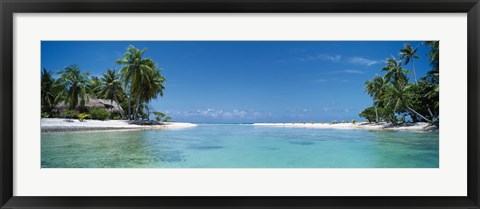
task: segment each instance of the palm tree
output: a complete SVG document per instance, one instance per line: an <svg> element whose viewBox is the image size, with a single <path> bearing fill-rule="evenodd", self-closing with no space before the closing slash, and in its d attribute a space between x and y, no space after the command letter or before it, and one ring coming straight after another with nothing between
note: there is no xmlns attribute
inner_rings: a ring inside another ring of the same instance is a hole
<svg viewBox="0 0 480 209"><path fill-rule="evenodd" d="M373 98L375 110L376 117L376 121L378 124L379 120L378 111L378 107L382 102L382 100L385 94L385 90L387 85L385 81L382 76L377 75L370 81L365 82L366 86L365 87L367 93Z"/></svg>
<svg viewBox="0 0 480 209"><path fill-rule="evenodd" d="M393 110L394 114L398 110L404 108L405 108L417 115L421 118L428 122L432 122L430 120L416 111L410 106L412 106L410 102L411 97L413 96L411 91L412 85L407 82L402 80L398 80L398 81L393 82L393 85L388 87L386 91L386 94L384 99L387 106L392 107L393 107Z"/></svg>
<svg viewBox="0 0 480 209"><path fill-rule="evenodd" d="M89 83L87 91L88 94L93 96L98 97L98 95L100 88L101 83L101 79L96 76L92 76L90 80L89 79Z"/></svg>
<svg viewBox="0 0 480 209"><path fill-rule="evenodd" d="M143 85L150 82L149 75L153 74L154 70L150 67L154 62L149 58L143 58L143 54L145 53L146 49L139 50L133 46L129 46L124 54L123 58L116 60L116 64L124 65L119 72L124 80L125 87L129 86L128 109L129 119L132 119L131 114L131 100L135 93L137 100L137 109L138 111L139 101L142 93Z"/></svg>
<svg viewBox="0 0 480 209"><path fill-rule="evenodd" d="M88 100L87 95L87 89L89 72L81 73L79 67L76 65L71 65L58 72L61 76L58 80L60 85L64 87L62 91L57 98L63 98L65 103L69 104L69 109L74 110L80 102L80 109L83 109L85 106L86 100Z"/></svg>
<svg viewBox="0 0 480 209"><path fill-rule="evenodd" d="M161 72L157 67L157 63L156 63L152 61L148 63L149 67L154 70L152 71L154 72L145 75L144 82L140 89L137 89L136 92L137 95L135 95L137 99L136 102L136 106L135 115L139 115L140 105L141 107L141 102L145 102L146 103L144 107L148 106L148 104L152 99L156 99L158 95L163 96L163 91L165 88L164 84L167 80L162 76Z"/></svg>
<svg viewBox="0 0 480 209"><path fill-rule="evenodd" d="M415 54L417 52L418 48L419 47L414 48L409 44L405 44L403 48L400 51L400 56L403 60L404 58L405 65L409 63L411 60L412 65L412 69L414 76L415 83L419 84L418 83L417 80L416 73L414 65L414 59L416 59L420 58L419 56Z"/></svg>
<svg viewBox="0 0 480 209"><path fill-rule="evenodd" d="M388 58L386 61L387 65L382 68L382 70L386 72L384 76L387 83L396 82L401 80L403 81L407 81L407 79L406 74L411 73L406 69L402 68L402 62L394 58Z"/></svg>
<svg viewBox="0 0 480 209"><path fill-rule="evenodd" d="M122 83L120 79L120 77L116 72L115 70L107 69L107 73L103 73L103 78L102 76L98 91L98 97L106 99L110 99L112 107L113 105L113 101L114 101L119 105L120 105L119 100L123 99L123 95L124 91L122 87ZM121 113L122 118L124 117L123 113Z"/></svg>
<svg viewBox="0 0 480 209"><path fill-rule="evenodd" d="M429 56L430 64L432 68L428 73L427 71L427 77L429 80L430 81L437 84L439 83L439 41L425 41L424 44L431 49L427 55Z"/></svg>
<svg viewBox="0 0 480 209"><path fill-rule="evenodd" d="M150 78L151 82L147 83L144 87L141 98L146 103L145 107L148 107L148 103L152 100L157 98L159 96L157 95L163 96L163 90L165 89L165 85L163 84L167 81L166 80L162 75L160 70L154 68L156 67L154 66L153 65L154 70L154 74L152 74L152 78ZM138 110L137 113L138 115Z"/></svg>
<svg viewBox="0 0 480 209"><path fill-rule="evenodd" d="M45 112L50 112L55 104L55 98L56 96L54 90L54 86L55 80L52 75L52 72L48 71L44 68L43 69L41 73L41 109L42 113Z"/></svg>

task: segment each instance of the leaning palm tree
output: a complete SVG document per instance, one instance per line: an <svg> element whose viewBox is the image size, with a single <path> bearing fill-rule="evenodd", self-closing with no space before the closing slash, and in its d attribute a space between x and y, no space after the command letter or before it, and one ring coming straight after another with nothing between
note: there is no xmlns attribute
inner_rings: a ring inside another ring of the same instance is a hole
<svg viewBox="0 0 480 209"><path fill-rule="evenodd" d="M376 121L378 124L379 120L378 111L378 106L380 106L382 102L383 98L385 94L385 90L387 86L387 84L383 78L382 76L377 75L370 81L365 82L366 86L365 87L367 93L373 98L375 110L376 117Z"/></svg>
<svg viewBox="0 0 480 209"><path fill-rule="evenodd" d="M398 81L393 82L393 85L388 87L386 91L386 94L384 100L387 106L392 107L393 107L393 111L394 113L398 110L404 108L405 108L417 115L421 118L428 122L432 122L430 120L413 109L410 101L411 101L412 96L413 92L411 91L412 85L407 82L402 80L398 80Z"/></svg>
<svg viewBox="0 0 480 209"><path fill-rule="evenodd" d="M111 103L112 107L113 105L113 101L115 101L119 106L119 100L123 99L123 95L124 89L123 91L122 83L120 77L116 72L115 70L107 69L107 73L103 73L103 77L101 79L100 86L99 84L98 94L97 94L99 98L109 99ZM121 112L122 119L124 117L123 113Z"/></svg>
<svg viewBox="0 0 480 209"><path fill-rule="evenodd" d="M137 98L137 108L138 110L139 101L141 94L141 90L144 84L149 82L149 75L153 73L154 70L150 67L153 62L150 58L144 58L143 56L146 50L146 49L139 50L133 46L129 46L124 54L123 58L116 60L116 64L124 65L119 72L124 80L124 84L125 88L129 87L128 107L128 111L129 119L132 120L131 107L131 100L134 95L134 93Z"/></svg>
<svg viewBox="0 0 480 209"><path fill-rule="evenodd" d="M401 80L403 81L407 81L407 76L405 75L411 72L407 70L402 67L402 62L394 58L387 58L386 63L387 65L382 68L382 70L386 72L384 76L387 83L396 82Z"/></svg>
<svg viewBox="0 0 480 209"><path fill-rule="evenodd" d="M404 59L404 64L407 65L411 60L412 65L412 69L414 77L414 81L418 84L416 74L414 63L414 59L416 59L420 58L416 53L418 49L418 47L414 48L409 44L405 44L403 49L400 50L400 58Z"/></svg>
<svg viewBox="0 0 480 209"><path fill-rule="evenodd" d="M74 110L79 104L80 109L83 109L87 100L88 100L87 95L87 89L89 72L82 73L77 65L71 65L58 72L61 76L58 80L59 84L64 87L63 88L62 92L58 95L56 100L62 98L66 104L69 104L69 109Z"/></svg>
<svg viewBox="0 0 480 209"><path fill-rule="evenodd" d="M135 90L136 104L135 114L138 118L140 107L142 102L149 103L152 99L156 99L158 95L163 96L163 91L165 88L164 84L166 81L164 77L162 76L161 71L157 69L157 63L152 61L147 64L153 71L149 73L145 73L145 77L143 79L141 87ZM141 106L146 106L145 104Z"/></svg>

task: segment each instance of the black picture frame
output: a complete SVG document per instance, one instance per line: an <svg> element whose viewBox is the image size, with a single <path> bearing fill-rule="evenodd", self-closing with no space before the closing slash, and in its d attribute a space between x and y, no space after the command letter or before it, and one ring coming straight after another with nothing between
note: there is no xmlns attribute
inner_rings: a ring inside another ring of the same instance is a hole
<svg viewBox="0 0 480 209"><path fill-rule="evenodd" d="M480 53L479 38L480 7L479 0L324 0L139 0L71 0L0 0L1 18L1 51L0 61L1 67L0 116L1 120L0 133L0 202L1 208L138 208L479 208L479 145L478 140L480 128L478 123L479 115L479 83L480 79L479 68ZM158 13L200 13L205 12L220 13L281 13L285 12L290 13L468 13L468 178L468 195L464 197L304 197L29 197L13 196L13 123L15 119L12 112L15 107L13 103L13 13Z"/></svg>

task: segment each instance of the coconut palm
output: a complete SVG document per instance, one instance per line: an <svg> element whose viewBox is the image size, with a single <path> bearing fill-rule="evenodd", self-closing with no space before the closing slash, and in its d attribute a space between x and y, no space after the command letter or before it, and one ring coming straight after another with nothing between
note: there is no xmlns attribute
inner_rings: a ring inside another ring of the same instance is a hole
<svg viewBox="0 0 480 209"><path fill-rule="evenodd" d="M162 76L161 71L156 69L154 72L152 79L151 77L151 82L147 84L144 86L144 90L142 91L142 95L141 97L143 102L147 103L146 107L148 107L148 103L152 100L157 98L159 96L157 95L163 96L163 90L165 89L165 85L166 79Z"/></svg>
<svg viewBox="0 0 480 209"><path fill-rule="evenodd" d="M101 83L101 79L96 76L92 76L90 80L89 79L89 84L87 89L87 93L90 95L97 97L99 92Z"/></svg>
<svg viewBox="0 0 480 209"><path fill-rule="evenodd" d="M377 75L370 81L365 82L366 86L365 87L367 93L373 98L375 110L376 117L376 121L378 124L379 120L378 111L378 106L382 103L382 99L384 96L387 85L385 81L382 76Z"/></svg>
<svg viewBox="0 0 480 209"><path fill-rule="evenodd" d="M114 100L117 104L121 104L119 102L123 97L124 89L123 91L122 83L120 77L116 72L115 70L107 69L107 73L103 73L103 78L102 76L98 91L98 97L101 98L108 99L111 101L111 105L113 106L113 102ZM123 119L124 116L123 113L121 113Z"/></svg>
<svg viewBox="0 0 480 209"><path fill-rule="evenodd" d="M428 54L427 55L429 56L430 64L432 68L428 73L427 71L427 77L431 83L432 82L438 84L439 82L439 41L425 41L424 43L430 50Z"/></svg>
<svg viewBox="0 0 480 209"><path fill-rule="evenodd" d="M141 88L136 90L136 94L135 97L137 98L136 103L135 115L139 115L140 106L147 107L149 102L154 99L156 99L158 95L163 96L163 91L165 88L164 84L167 80L162 76L161 72L157 67L157 63L153 62L147 63L152 70L153 68L153 72L149 74L146 74L146 76L144 80L145 81ZM142 102L146 103L144 104L146 105L141 105Z"/></svg>
<svg viewBox="0 0 480 209"><path fill-rule="evenodd" d="M416 59L420 58L419 56L415 54L417 52L418 48L419 47L413 48L410 44L406 44L403 46L405 47L400 50L400 58L404 59L404 64L407 65L411 60L412 65L412 69L414 77L414 81L418 84L416 74L414 63L414 59Z"/></svg>
<svg viewBox="0 0 480 209"><path fill-rule="evenodd" d="M55 104L55 97L56 97L54 85L55 84L55 80L52 75L52 72L48 71L44 68L41 73L41 111L44 112L50 112Z"/></svg>
<svg viewBox="0 0 480 209"><path fill-rule="evenodd" d="M87 100L88 100L87 95L87 86L89 82L88 78L89 72L82 73L77 65L71 65L59 71L60 77L58 80L59 84L64 88L57 97L57 99L62 98L66 104L69 104L69 109L73 110L79 105L81 110L83 109Z"/></svg>
<svg viewBox="0 0 480 209"><path fill-rule="evenodd" d="M411 73L406 69L402 68L402 62L394 58L387 58L386 63L387 65L382 68L382 70L386 72L384 76L387 83L395 82L398 81L402 80L403 81L407 81L407 79L406 74Z"/></svg>
<svg viewBox="0 0 480 209"><path fill-rule="evenodd" d="M133 46L129 46L124 54L123 58L116 60L116 64L124 65L119 72L124 80L124 85L126 89L129 85L128 109L129 119L132 119L131 114L131 100L134 95L134 93L137 98L137 109L138 111L139 101L142 94L143 85L150 82L149 75L153 74L154 70L150 67L154 62L149 58L144 58L143 56L146 50L146 49L139 50Z"/></svg>
<svg viewBox="0 0 480 209"><path fill-rule="evenodd" d="M421 118L428 122L432 122L430 120L413 109L410 100L412 96L413 92L411 91L412 85L407 82L403 80L399 80L392 83L394 84L386 89L386 93L384 99L385 103L388 107L393 108L394 113L401 109L405 108L417 115Z"/></svg>

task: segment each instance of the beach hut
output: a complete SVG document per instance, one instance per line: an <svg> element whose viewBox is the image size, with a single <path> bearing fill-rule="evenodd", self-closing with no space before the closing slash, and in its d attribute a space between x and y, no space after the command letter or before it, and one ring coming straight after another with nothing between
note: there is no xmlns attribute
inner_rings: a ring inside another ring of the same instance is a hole
<svg viewBox="0 0 480 209"><path fill-rule="evenodd" d="M104 109L114 114L118 114L122 115L123 114L123 110L121 106L115 101L113 101L106 99L98 99L94 97L90 96L88 96L85 106L86 110L98 108ZM56 107L57 112L61 112L64 110L69 108L68 104L67 104L62 101Z"/></svg>

